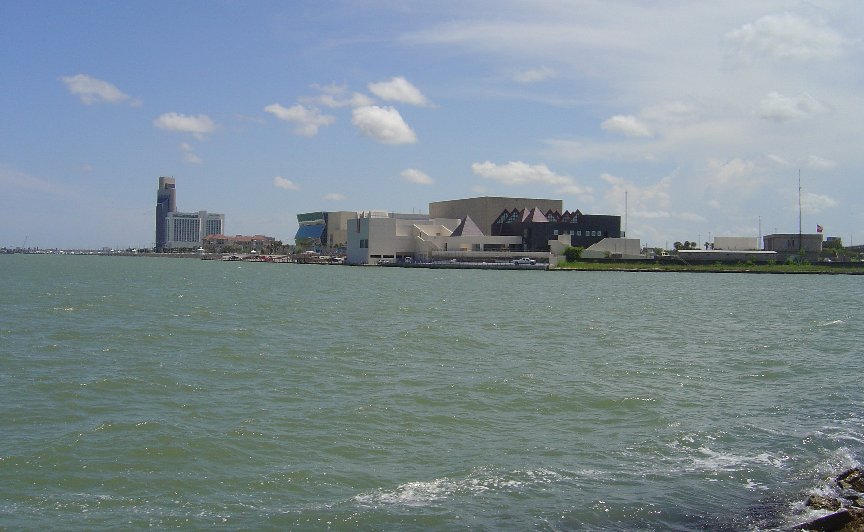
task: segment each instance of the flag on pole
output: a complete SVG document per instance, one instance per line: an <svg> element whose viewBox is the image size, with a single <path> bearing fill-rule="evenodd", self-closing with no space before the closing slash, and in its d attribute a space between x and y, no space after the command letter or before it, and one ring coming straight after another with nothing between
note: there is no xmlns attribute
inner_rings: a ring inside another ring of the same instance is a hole
<svg viewBox="0 0 864 532"><path fill-rule="evenodd" d="M823 226L817 224L816 229L817 233L822 233L823 231Z"/></svg>

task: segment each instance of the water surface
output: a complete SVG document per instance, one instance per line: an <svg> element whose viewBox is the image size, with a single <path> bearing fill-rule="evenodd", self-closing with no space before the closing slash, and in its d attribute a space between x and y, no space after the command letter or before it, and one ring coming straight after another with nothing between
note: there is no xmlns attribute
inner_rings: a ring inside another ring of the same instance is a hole
<svg viewBox="0 0 864 532"><path fill-rule="evenodd" d="M0 528L104 529L154 527L445 529L771 529L802 521L802 499L840 469L860 463L864 446L864 393L861 386L862 286L853 276L442 270L236 263L182 259L15 255L0 257L0 453Z"/></svg>

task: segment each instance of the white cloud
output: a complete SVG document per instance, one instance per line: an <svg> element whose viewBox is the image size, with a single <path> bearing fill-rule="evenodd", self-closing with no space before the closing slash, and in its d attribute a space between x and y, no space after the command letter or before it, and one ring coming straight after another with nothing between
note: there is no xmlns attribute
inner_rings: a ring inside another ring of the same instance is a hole
<svg viewBox="0 0 864 532"><path fill-rule="evenodd" d="M830 59L842 55L849 42L843 35L831 28L823 20L812 20L795 13L767 15L726 34L726 40L738 46L739 55L748 56L764 56L785 59L809 60L814 59Z"/></svg>
<svg viewBox="0 0 864 532"><path fill-rule="evenodd" d="M210 117L204 114L193 116L185 115L171 112L163 114L153 122L156 127L170 131L191 133L198 138L202 138L207 134L212 132L216 129L216 125Z"/></svg>
<svg viewBox="0 0 864 532"><path fill-rule="evenodd" d="M403 170L400 175L407 181L413 183L425 185L431 185L435 183L428 175L421 171L413 168L408 168L410 169Z"/></svg>
<svg viewBox="0 0 864 532"><path fill-rule="evenodd" d="M313 88L320 90L321 94L314 97L304 97L299 100L309 103L315 103L332 108L355 107L366 106L374 104L374 100L365 94L354 92L349 94L347 87L333 84L324 86L313 85Z"/></svg>
<svg viewBox="0 0 864 532"><path fill-rule="evenodd" d="M670 192L672 188L672 176L664 177L655 183L647 185L640 185L632 181L607 173L602 173L600 179L610 185L605 194L605 200L606 208L616 212L625 212L625 207L629 208L633 217L645 219L672 218L673 214L668 210L674 205Z"/></svg>
<svg viewBox="0 0 864 532"><path fill-rule="evenodd" d="M399 76L387 81L369 84L368 89L376 96L386 101L393 101L420 106L430 105L428 99L414 85L407 81L404 77Z"/></svg>
<svg viewBox="0 0 864 532"><path fill-rule="evenodd" d="M650 137L653 135L650 128L634 116L630 115L617 115L608 119L601 124L602 129L608 131L624 135L628 137Z"/></svg>
<svg viewBox="0 0 864 532"><path fill-rule="evenodd" d="M290 180L279 176L273 177L273 185L278 188L286 190L294 190L292 191L300 190L299 186Z"/></svg>
<svg viewBox="0 0 864 532"><path fill-rule="evenodd" d="M70 93L78 95L82 102L88 105L101 102L116 103L128 101L133 105L141 105L137 100L131 100L129 96L121 91L114 85L106 81L91 77L84 74L78 74L74 76L64 77L60 78L67 87Z"/></svg>
<svg viewBox="0 0 864 532"><path fill-rule="evenodd" d="M759 104L756 110L757 115L765 119L780 122L804 118L821 113L826 111L826 106L807 93L803 93L796 97L788 96L783 95L777 92L770 92Z"/></svg>
<svg viewBox="0 0 864 532"><path fill-rule="evenodd" d="M340 193L328 193L323 196L322 199L329 201L342 201L346 199L346 196Z"/></svg>
<svg viewBox="0 0 864 532"><path fill-rule="evenodd" d="M827 159L814 155L810 155L807 160L807 165L808 167L820 170L829 170L834 168L837 166L837 162L832 160Z"/></svg>
<svg viewBox="0 0 864 532"><path fill-rule="evenodd" d="M555 189L556 194L560 195L579 196L582 201L591 202L595 201L592 195L593 191L593 188L574 184L572 184Z"/></svg>
<svg viewBox="0 0 864 532"><path fill-rule="evenodd" d="M194 164L198 165L203 164L203 160L194 152L194 148L186 142L180 144L181 151L183 152L183 160L188 164Z"/></svg>
<svg viewBox="0 0 864 532"><path fill-rule="evenodd" d="M756 169L756 165L753 161L743 160L739 158L735 158L725 162L714 160L709 160L709 167L714 173L715 183L721 185L737 184L742 185L752 181L753 174Z"/></svg>
<svg viewBox="0 0 864 532"><path fill-rule="evenodd" d="M502 165L498 165L489 161L481 163L473 163L471 167L474 174L484 178L494 180L509 185L542 184L566 186L571 186L575 184L572 178L556 174L544 164L532 165L519 161L512 161Z"/></svg>
<svg viewBox="0 0 864 532"><path fill-rule="evenodd" d="M279 104L272 104L267 106L264 110L282 120L295 124L294 134L305 136L313 136L317 135L319 128L331 124L335 121L335 117L327 115L323 115L317 108L300 105L295 105L289 108L286 108Z"/></svg>
<svg viewBox="0 0 864 532"><path fill-rule="evenodd" d="M414 143L418 140L413 130L406 124L398 111L391 107L365 106L354 109L352 122L360 131L364 135L384 144L397 144Z"/></svg>
<svg viewBox="0 0 864 532"><path fill-rule="evenodd" d="M801 207L803 211L809 214L816 214L833 207L837 206L837 201L830 197L825 195L821 195L813 193L803 193L801 196Z"/></svg>
<svg viewBox="0 0 864 532"><path fill-rule="evenodd" d="M557 72L549 67L544 67L537 68L519 71L513 74L513 80L522 83L535 83L545 81L553 78L557 76Z"/></svg>

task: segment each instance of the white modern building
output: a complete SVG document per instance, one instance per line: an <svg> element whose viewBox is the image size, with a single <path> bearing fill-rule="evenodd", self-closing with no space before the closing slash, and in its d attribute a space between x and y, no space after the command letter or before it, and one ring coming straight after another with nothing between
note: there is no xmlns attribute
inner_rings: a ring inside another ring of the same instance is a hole
<svg viewBox="0 0 864 532"><path fill-rule="evenodd" d="M348 233L347 260L349 264L375 264L381 261L410 259L415 260L432 260L450 258L478 259L487 254L491 256L521 244L521 237L503 236L485 236L469 217L463 219L449 218L422 218L415 214L407 215L377 211L359 212L356 218L348 222Z"/></svg>
<svg viewBox="0 0 864 532"><path fill-rule="evenodd" d="M202 210L195 213L169 212L166 216L166 225L167 239L165 247L169 249L177 249L198 248L202 246L204 238L209 235L219 235L224 233L224 214L210 213Z"/></svg>

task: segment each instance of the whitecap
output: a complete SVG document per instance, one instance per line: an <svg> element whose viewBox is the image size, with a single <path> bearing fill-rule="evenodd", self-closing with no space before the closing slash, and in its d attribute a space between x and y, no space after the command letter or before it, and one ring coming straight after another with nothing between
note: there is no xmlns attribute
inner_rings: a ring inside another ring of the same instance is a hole
<svg viewBox="0 0 864 532"><path fill-rule="evenodd" d="M458 495L479 495L487 493L519 491L560 481L564 478L560 473L544 468L539 469L517 470L501 473L485 468L477 468L464 478L453 478L447 477L425 481L417 481L400 484L394 490L379 490L374 492L358 494L353 500L364 506L396 505L413 507L428 506Z"/></svg>

